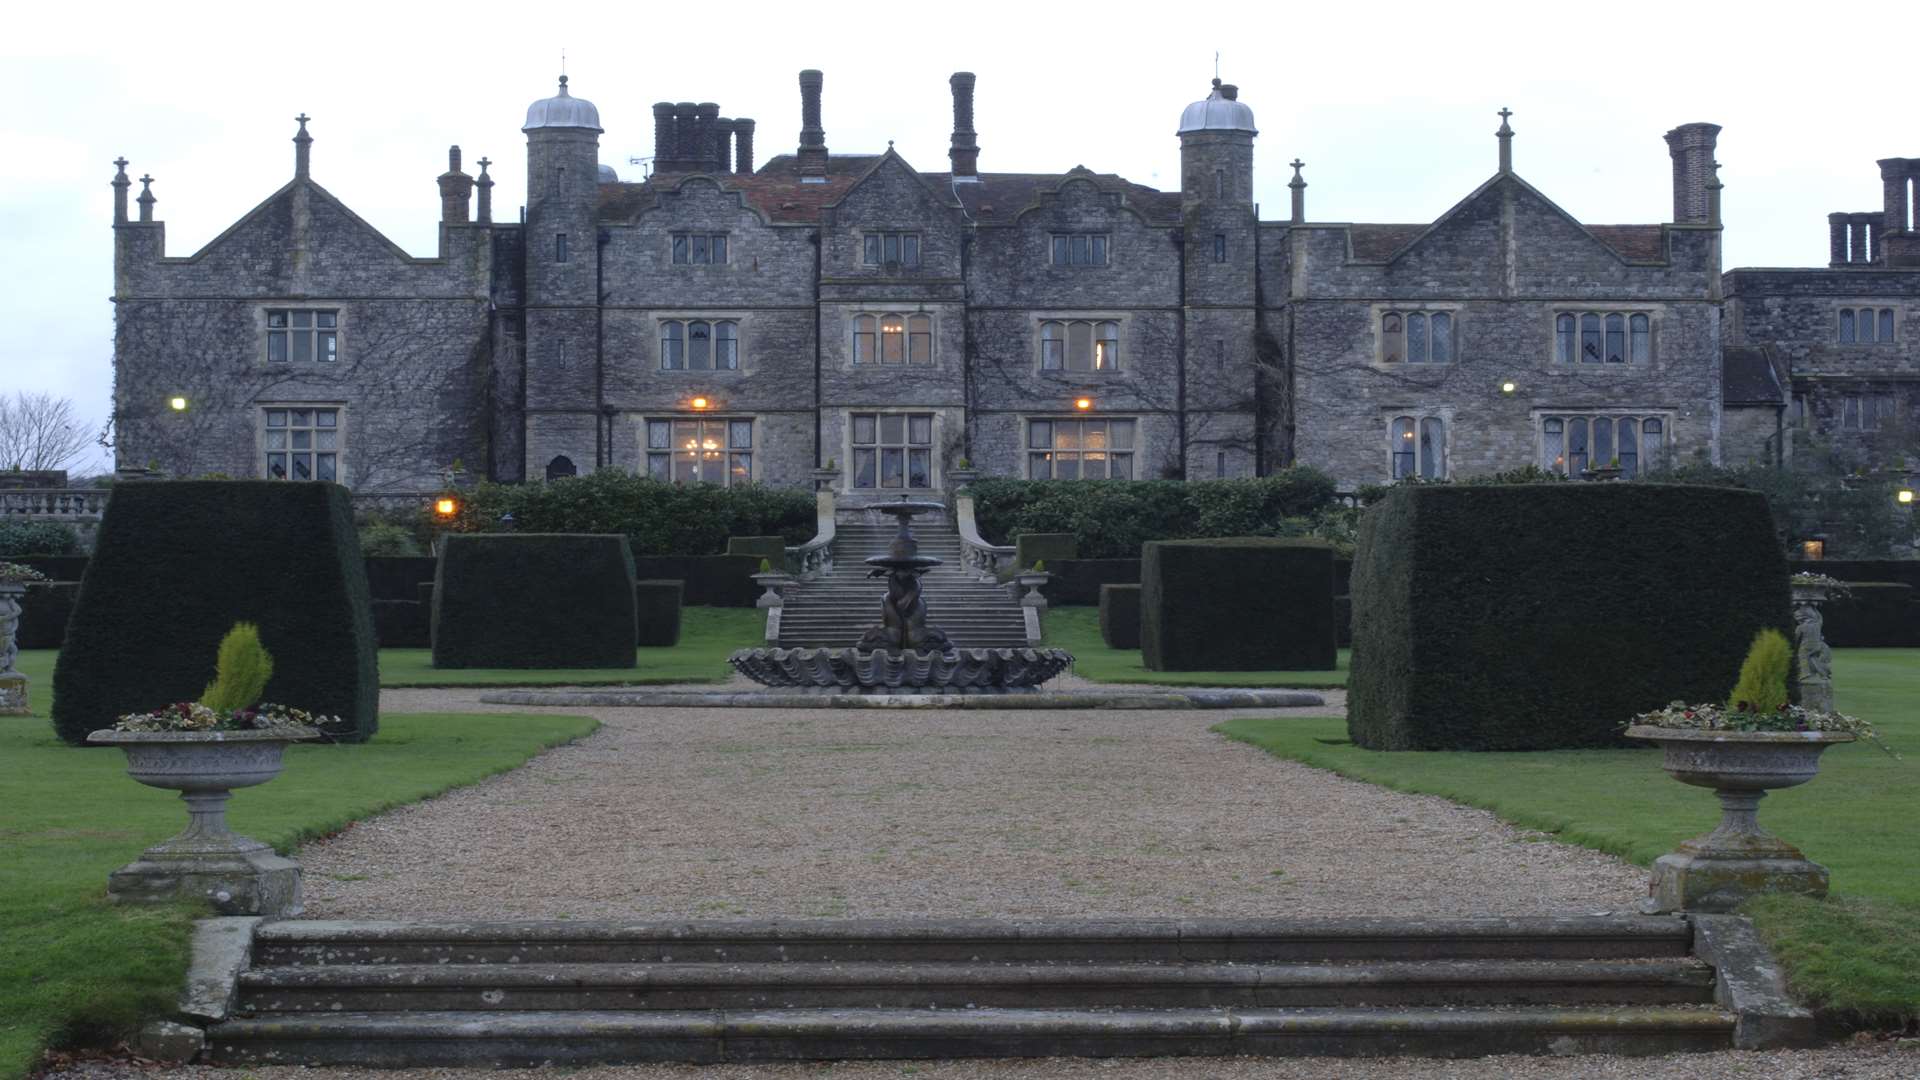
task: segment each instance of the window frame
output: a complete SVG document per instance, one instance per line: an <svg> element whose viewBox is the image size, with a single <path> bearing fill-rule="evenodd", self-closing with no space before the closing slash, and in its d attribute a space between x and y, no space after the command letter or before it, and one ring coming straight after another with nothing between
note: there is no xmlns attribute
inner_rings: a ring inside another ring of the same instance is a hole
<svg viewBox="0 0 1920 1080"><path fill-rule="evenodd" d="M745 336L742 330L743 318L736 314L701 314L659 316L655 319L656 371L662 373L732 374L745 369ZM692 367L695 326L706 327L706 367ZM731 352L732 366L719 366L723 353Z"/></svg>
<svg viewBox="0 0 1920 1080"><path fill-rule="evenodd" d="M1384 410L1387 460L1386 483L1396 483L1404 479L1438 482L1451 479L1453 458L1452 447L1454 417L1451 409L1401 409ZM1430 441L1437 434L1437 443Z"/></svg>
<svg viewBox="0 0 1920 1080"><path fill-rule="evenodd" d="M924 239L920 230L886 229L861 231L861 265L884 268L918 269L924 264Z"/></svg>
<svg viewBox="0 0 1920 1080"><path fill-rule="evenodd" d="M1139 415L1068 415L1041 413L1021 416L1021 435L1022 475L1028 479L1100 480L1140 480L1141 438L1142 421ZM1086 468L1090 455L1097 455L1104 464L1104 476L1088 476ZM1088 425L1103 425L1102 446L1089 446ZM1071 445L1062 445L1059 425L1077 425L1076 435ZM1116 445L1114 424L1127 424L1127 446ZM1073 476L1061 476L1060 463L1069 459L1074 463ZM1045 425L1045 446L1037 445L1035 441L1040 435L1037 425ZM1045 461L1045 476L1036 476L1036 464ZM1115 475L1121 460L1126 462L1125 475Z"/></svg>
<svg viewBox="0 0 1920 1080"><path fill-rule="evenodd" d="M1673 460L1675 412L1670 409L1605 408L1601 409L1537 409L1533 415L1535 453L1532 460L1540 469L1577 479L1576 456L1585 459L1584 469L1606 468L1604 462L1596 466L1602 443L1594 421L1608 420L1608 433L1605 443L1608 461L1620 458L1623 478L1638 477ZM1622 453L1627 442L1620 437L1623 421L1635 421L1632 454ZM1558 438L1558 456L1549 458L1550 439ZM1576 430L1582 447L1577 453L1572 449ZM1650 450L1649 435L1658 435Z"/></svg>
<svg viewBox="0 0 1920 1080"><path fill-rule="evenodd" d="M760 437L756 416L752 414L702 415L649 415L642 418L639 428L641 475L668 483L715 483L725 488L755 482ZM681 453L675 432L680 425L694 425L693 437L700 445L687 451L695 473L692 481L674 476ZM709 460L717 462L720 478L717 482L699 477L702 465ZM722 437L716 446L706 447L707 427L714 427ZM734 471L741 457L746 458L744 478L735 479ZM656 445L654 435L664 429L665 446ZM744 426L746 441L740 444L736 437Z"/></svg>
<svg viewBox="0 0 1920 1080"><path fill-rule="evenodd" d="M255 465L258 475L264 479L296 479L302 482L325 482L346 483L348 460L348 408L345 402L335 401L313 402L266 401L254 403L256 427L256 446ZM294 477L294 456L304 453L309 458L310 476ZM275 455L284 456L285 476L275 477L272 472ZM321 477L321 456L332 456L332 477ZM273 447L270 434L275 431L287 431L286 446ZM293 414L302 412L314 414L305 425L293 424ZM320 445L322 432L333 433L334 446L329 448ZM297 446L296 432L306 432L309 436L307 447ZM335 422L330 426L318 422L320 413L331 413ZM288 413L283 424L272 424L273 413Z"/></svg>
<svg viewBox="0 0 1920 1080"><path fill-rule="evenodd" d="M1423 368L1447 367L1459 363L1461 308L1451 305L1418 305L1404 307L1380 306L1375 309L1373 325L1376 343L1375 363L1384 367L1419 366ZM1411 359L1414 320L1421 326L1421 359ZM1444 318L1446 325L1445 332L1436 334L1434 325ZM1446 354L1443 358L1434 359L1440 353Z"/></svg>
<svg viewBox="0 0 1920 1080"><path fill-rule="evenodd" d="M1658 312L1652 309L1596 307L1582 308L1555 308L1550 325L1550 364L1562 370L1623 370L1649 367L1657 359L1658 337ZM1617 338L1621 359L1610 359ZM1590 346L1597 360L1584 360Z"/></svg>
<svg viewBox="0 0 1920 1080"><path fill-rule="evenodd" d="M1899 334L1900 310L1897 305L1888 305L1881 301L1863 303L1846 303L1835 306L1835 343L1843 345L1874 345L1897 344L1902 340ZM1858 318L1863 312L1869 316L1865 323L1866 333L1861 335Z"/></svg>
<svg viewBox="0 0 1920 1080"><path fill-rule="evenodd" d="M845 415L844 436L848 462L847 485L850 491L883 492L933 491L939 488L938 463L933 452L938 445L939 421L937 412L908 410L850 410ZM897 454L899 484L887 484L889 451ZM887 435L887 421L899 421L899 435L897 439ZM916 461L924 471L925 483L917 485L913 483ZM859 438L863 419L871 424L871 439ZM861 483L863 459L872 478L872 483ZM915 437L921 423L924 423L925 439Z"/></svg>
<svg viewBox="0 0 1920 1080"><path fill-rule="evenodd" d="M1126 352L1123 346L1127 321L1124 317L1104 314L1046 315L1035 320L1036 372L1081 375L1096 375L1123 372ZM1076 360L1083 360L1086 366L1075 366ZM1084 337L1076 332L1084 327Z"/></svg>
<svg viewBox="0 0 1920 1080"><path fill-rule="evenodd" d="M931 368L937 366L937 333L934 313L920 310L874 308L854 311L849 318L847 366L862 369L879 369ZM890 352L896 345L898 359L888 359ZM888 340L891 333L898 333L898 341ZM898 323L898 331L889 330L890 323Z"/></svg>
<svg viewBox="0 0 1920 1080"><path fill-rule="evenodd" d="M706 230L676 230L669 233L669 264L676 266L707 266L726 265L730 260L731 251L730 232Z"/></svg>
<svg viewBox="0 0 1920 1080"><path fill-rule="evenodd" d="M340 341L346 322L342 308L332 306L298 306L276 307L261 307L262 363L271 366L285 365L289 367L306 364L337 364L340 359ZM305 347L308 354L305 359L294 359L296 335L305 339ZM282 341L281 358L275 359L275 341ZM298 326L299 316L307 316L308 326ZM276 316L284 318L284 324L275 325Z"/></svg>
<svg viewBox="0 0 1920 1080"><path fill-rule="evenodd" d="M1050 232L1047 253L1048 265L1057 268L1087 269L1104 268L1112 265L1112 235L1105 231Z"/></svg>
<svg viewBox="0 0 1920 1080"><path fill-rule="evenodd" d="M1900 410L1900 395L1892 390L1852 392L1838 395L1838 405L1834 412L1837 422L1834 429L1844 433L1866 434L1881 431L1887 422L1896 418Z"/></svg>

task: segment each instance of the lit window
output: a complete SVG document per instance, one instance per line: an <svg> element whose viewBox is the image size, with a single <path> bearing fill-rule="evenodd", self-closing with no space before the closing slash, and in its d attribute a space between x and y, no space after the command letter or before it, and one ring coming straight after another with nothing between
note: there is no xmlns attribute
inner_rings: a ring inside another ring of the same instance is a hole
<svg viewBox="0 0 1920 1080"><path fill-rule="evenodd" d="M855 413L850 416L850 443L854 488L859 489L924 489L931 488L932 414Z"/></svg>
<svg viewBox="0 0 1920 1080"><path fill-rule="evenodd" d="M900 232L877 232L865 234L863 241L863 262L868 265L885 266L918 267L921 260L919 234Z"/></svg>
<svg viewBox="0 0 1920 1080"><path fill-rule="evenodd" d="M344 442L341 408L288 405L262 409L263 476L273 479L339 481L343 475L341 464Z"/></svg>
<svg viewBox="0 0 1920 1080"><path fill-rule="evenodd" d="M1028 479L1134 479L1135 465L1137 419L1129 418L1037 418L1028 420L1027 473Z"/></svg>
<svg viewBox="0 0 1920 1080"><path fill-rule="evenodd" d="M724 233L675 233L671 235L671 259L674 264L725 264L728 260L728 235Z"/></svg>
<svg viewBox="0 0 1920 1080"><path fill-rule="evenodd" d="M1451 363L1455 352L1454 316L1447 312L1404 312L1388 311L1381 316L1381 359L1388 363Z"/></svg>
<svg viewBox="0 0 1920 1080"><path fill-rule="evenodd" d="M1543 416L1540 429L1541 468L1573 477L1595 469L1618 468L1627 479L1664 464L1667 420L1656 416L1564 415Z"/></svg>
<svg viewBox="0 0 1920 1080"><path fill-rule="evenodd" d="M270 309L267 313L267 360L271 363L294 362L333 362L338 360L338 310Z"/></svg>
<svg viewBox="0 0 1920 1080"><path fill-rule="evenodd" d="M1652 353L1651 318L1643 313L1611 312L1557 313L1554 326L1554 360L1566 364L1617 364L1650 362Z"/></svg>
<svg viewBox="0 0 1920 1080"><path fill-rule="evenodd" d="M1110 320L1088 321L1049 321L1040 325L1041 370L1088 371L1111 371L1119 368L1120 323Z"/></svg>
<svg viewBox="0 0 1920 1080"><path fill-rule="evenodd" d="M671 320L661 322L660 351L660 370L727 371L738 370L740 361L737 322L730 320Z"/></svg>
<svg viewBox="0 0 1920 1080"><path fill-rule="evenodd" d="M1105 266L1108 262L1108 237L1103 234L1056 234L1052 236L1052 264L1056 266Z"/></svg>
<svg viewBox="0 0 1920 1080"><path fill-rule="evenodd" d="M1403 415L1392 418L1389 425L1390 476L1393 481L1415 477L1426 480L1438 480L1447 478L1446 426L1443 418L1436 416L1420 416Z"/></svg>
<svg viewBox="0 0 1920 1080"><path fill-rule="evenodd" d="M653 479L680 484L705 483L727 486L752 482L753 420L745 418L702 418L696 419L650 419L646 421L646 462L648 475Z"/></svg>
<svg viewBox="0 0 1920 1080"><path fill-rule="evenodd" d="M853 320L853 363L862 365L877 363L887 365L931 365L933 361L932 316L924 314L885 313L881 314L859 314Z"/></svg>

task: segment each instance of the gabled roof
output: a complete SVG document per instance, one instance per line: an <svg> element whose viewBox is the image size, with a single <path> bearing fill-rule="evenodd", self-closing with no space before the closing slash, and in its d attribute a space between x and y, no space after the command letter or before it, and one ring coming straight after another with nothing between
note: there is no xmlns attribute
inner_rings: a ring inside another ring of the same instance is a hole
<svg viewBox="0 0 1920 1080"><path fill-rule="evenodd" d="M1508 180L1622 261L1632 263L1657 263L1665 261L1664 227L1660 225L1585 225L1516 174L1496 173L1429 225L1383 224L1354 224L1349 226L1350 242L1355 260L1365 262L1391 262L1401 257L1495 188L1503 180Z"/></svg>
<svg viewBox="0 0 1920 1080"><path fill-rule="evenodd" d="M1749 346L1725 346L1722 359L1723 405L1780 405L1785 403L1786 395L1770 353L1766 348Z"/></svg>
<svg viewBox="0 0 1920 1080"><path fill-rule="evenodd" d="M340 213L345 219L382 245L396 258L410 263L431 262L438 260L416 258L402 248L354 212L343 202L314 181L295 177L262 201L184 261L194 261L204 258L259 217L264 216L276 203L289 198L296 189L303 185L314 195Z"/></svg>

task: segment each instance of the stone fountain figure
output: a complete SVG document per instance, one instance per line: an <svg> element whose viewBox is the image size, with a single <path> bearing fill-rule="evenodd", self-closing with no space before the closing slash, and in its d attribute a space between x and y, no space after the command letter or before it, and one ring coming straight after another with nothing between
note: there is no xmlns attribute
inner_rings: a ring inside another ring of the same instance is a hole
<svg viewBox="0 0 1920 1080"><path fill-rule="evenodd" d="M945 509L941 503L911 501L905 498L870 508L896 518L900 526L886 553L865 559L873 568L869 577L885 577L888 589L881 603L881 622L867 630L853 647L838 649L794 649L764 648L735 651L728 659L735 668L763 685L875 692L993 692L1030 691L1072 664L1072 654L1060 649L956 648L945 633L930 624L920 578L943 560L921 555L910 525L913 516Z"/></svg>

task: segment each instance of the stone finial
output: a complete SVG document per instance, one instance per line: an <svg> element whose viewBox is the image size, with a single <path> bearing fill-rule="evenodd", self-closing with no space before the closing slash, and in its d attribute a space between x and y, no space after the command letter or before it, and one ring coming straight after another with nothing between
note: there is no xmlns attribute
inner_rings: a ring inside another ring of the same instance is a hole
<svg viewBox="0 0 1920 1080"><path fill-rule="evenodd" d="M307 131L306 125L310 119L304 112L295 118L299 125L298 131L292 140L296 146L296 179L307 179L310 174L310 147L313 140Z"/></svg>
<svg viewBox="0 0 1920 1080"><path fill-rule="evenodd" d="M1721 164L1716 160L1709 163L1708 180L1706 185L1708 225L1721 226L1721 195L1724 185L1717 174Z"/></svg>
<svg viewBox="0 0 1920 1080"><path fill-rule="evenodd" d="M1501 125L1496 134L1499 144L1499 173L1506 174L1513 172L1512 153L1512 140L1514 133L1507 121L1513 113L1504 106L1498 113L1502 121Z"/></svg>
<svg viewBox="0 0 1920 1080"><path fill-rule="evenodd" d="M116 175L111 182L114 192L114 224L125 224L128 219L128 190L132 182L125 173L129 161L122 156L112 162L118 169Z"/></svg>
<svg viewBox="0 0 1920 1080"><path fill-rule="evenodd" d="M143 189L137 200L139 207L139 222L148 223L152 221L153 205L157 200L150 190L152 179L151 175L143 175L140 179Z"/></svg>
<svg viewBox="0 0 1920 1080"><path fill-rule="evenodd" d="M1295 172L1288 186L1291 190L1291 215L1290 219L1293 224L1303 224L1305 220L1305 210L1304 193L1308 183L1303 178L1302 171L1305 163L1297 157L1289 164Z"/></svg>
<svg viewBox="0 0 1920 1080"><path fill-rule="evenodd" d="M491 224L491 193L494 183L487 171L491 161L484 156L478 160L480 172L476 181L478 192L477 214L476 219L479 224Z"/></svg>

